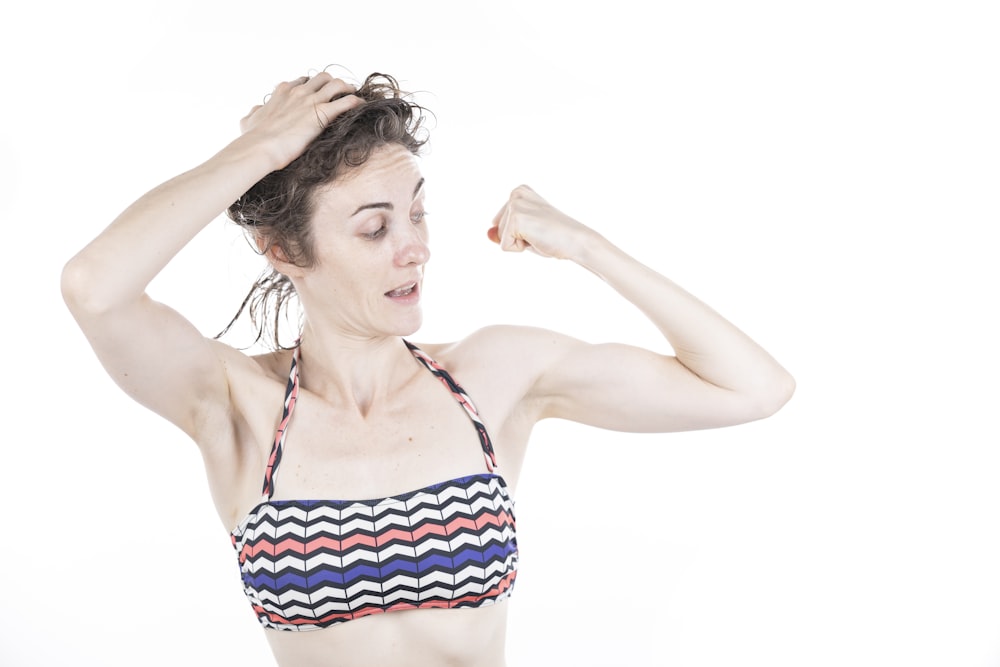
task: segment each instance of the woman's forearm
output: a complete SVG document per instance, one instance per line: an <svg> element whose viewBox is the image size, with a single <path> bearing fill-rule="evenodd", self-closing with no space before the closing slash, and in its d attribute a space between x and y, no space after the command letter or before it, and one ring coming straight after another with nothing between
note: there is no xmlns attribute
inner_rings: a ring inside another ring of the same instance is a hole
<svg viewBox="0 0 1000 667"><path fill-rule="evenodd" d="M794 379L765 350L731 323L705 304L670 280L631 257L601 236L595 233L588 242L580 245L575 256L569 258L599 276L625 298L639 308L663 334L683 365L704 380L714 385L770 403L784 404L794 389Z"/></svg>
<svg viewBox="0 0 1000 667"><path fill-rule="evenodd" d="M96 238L69 261L64 274L64 291L71 306L101 312L141 297L149 283L187 243L257 181L273 169L273 160L253 140L244 135L228 145L204 163L167 181L144 195L126 209Z"/></svg>

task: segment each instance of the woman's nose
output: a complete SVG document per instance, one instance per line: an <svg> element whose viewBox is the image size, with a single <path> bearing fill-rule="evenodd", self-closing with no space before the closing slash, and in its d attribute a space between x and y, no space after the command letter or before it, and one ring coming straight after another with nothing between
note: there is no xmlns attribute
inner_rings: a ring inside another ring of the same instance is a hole
<svg viewBox="0 0 1000 667"><path fill-rule="evenodd" d="M410 224L408 228L405 236L402 240L399 247L396 252L397 264L401 266L412 265L422 265L428 261L430 256L430 250L421 227Z"/></svg>

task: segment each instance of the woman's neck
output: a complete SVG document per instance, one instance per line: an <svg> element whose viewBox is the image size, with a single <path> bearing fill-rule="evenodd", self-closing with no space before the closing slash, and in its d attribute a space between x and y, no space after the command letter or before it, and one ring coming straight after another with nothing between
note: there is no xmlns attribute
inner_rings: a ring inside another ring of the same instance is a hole
<svg viewBox="0 0 1000 667"><path fill-rule="evenodd" d="M419 369L400 337L392 336L365 339L345 336L323 335L307 324L304 328L300 346L300 384L307 390L334 404L354 409L363 418L369 413L373 405L383 402L416 374Z"/></svg>

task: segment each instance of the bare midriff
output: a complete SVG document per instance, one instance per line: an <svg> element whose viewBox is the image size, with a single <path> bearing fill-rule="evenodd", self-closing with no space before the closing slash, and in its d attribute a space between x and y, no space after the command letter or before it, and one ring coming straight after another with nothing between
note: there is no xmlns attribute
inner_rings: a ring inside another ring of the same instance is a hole
<svg viewBox="0 0 1000 667"><path fill-rule="evenodd" d="M501 602L487 607L455 609L422 609L375 614L314 631L296 632L264 630L278 664L283 667L424 667L428 665L464 667L505 667L504 656L507 602Z"/></svg>

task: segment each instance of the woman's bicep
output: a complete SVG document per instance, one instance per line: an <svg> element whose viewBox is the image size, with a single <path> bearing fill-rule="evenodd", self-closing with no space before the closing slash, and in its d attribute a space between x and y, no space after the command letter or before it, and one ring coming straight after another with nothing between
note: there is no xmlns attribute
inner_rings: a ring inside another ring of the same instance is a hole
<svg viewBox="0 0 1000 667"><path fill-rule="evenodd" d="M224 409L228 394L228 383L222 353L223 344L206 338L186 319L174 310L144 295L135 302L101 313L74 311L74 315L102 365L118 386L136 401L173 423L196 439L200 425L214 408Z"/></svg>
<svg viewBox="0 0 1000 667"><path fill-rule="evenodd" d="M541 418L561 418L611 430L634 432L665 432L712 428L742 423L767 416L762 409L738 394L707 382L680 363L676 357L660 354L641 348L617 343L591 344L571 339L560 340L562 350L540 374L532 392L543 406Z"/></svg>

